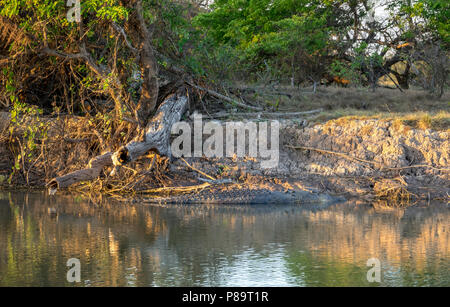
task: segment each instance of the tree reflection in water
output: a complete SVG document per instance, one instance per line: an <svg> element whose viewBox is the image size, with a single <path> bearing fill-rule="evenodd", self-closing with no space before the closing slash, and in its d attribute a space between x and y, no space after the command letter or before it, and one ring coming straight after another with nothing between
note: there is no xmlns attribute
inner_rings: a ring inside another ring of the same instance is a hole
<svg viewBox="0 0 450 307"><path fill-rule="evenodd" d="M347 286L370 285L366 280L367 260L373 257L381 259L382 268L382 285L450 285L449 214L448 206L443 204L403 209L381 210L379 206L357 205L348 203L325 206L308 205L236 206L207 205L158 207L139 204L128 204L109 201L96 205L82 199L59 195L51 197L40 193L2 193L0 197L0 286L38 285L45 286L75 285L80 286L140 286L147 285L170 286L235 286L334 285ZM70 284L66 280L68 258L80 258L82 283Z"/></svg>

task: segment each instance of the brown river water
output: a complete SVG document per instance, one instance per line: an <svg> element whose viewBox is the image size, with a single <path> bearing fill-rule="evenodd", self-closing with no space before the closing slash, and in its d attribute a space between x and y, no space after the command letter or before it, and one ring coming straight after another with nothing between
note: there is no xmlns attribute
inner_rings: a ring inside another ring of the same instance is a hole
<svg viewBox="0 0 450 307"><path fill-rule="evenodd" d="M276 204L260 206L218 205L160 206L110 201L95 204L80 197L61 195L49 196L44 193L0 192L0 286L314 286L450 286L450 212L448 204L419 205L404 209L378 209L369 204L349 203L312 205L294 205ZM80 282L68 282L67 273L72 267L66 265L70 258L78 258L80 266ZM367 273L372 267L366 264L370 258L379 259L381 281L368 282Z"/></svg>

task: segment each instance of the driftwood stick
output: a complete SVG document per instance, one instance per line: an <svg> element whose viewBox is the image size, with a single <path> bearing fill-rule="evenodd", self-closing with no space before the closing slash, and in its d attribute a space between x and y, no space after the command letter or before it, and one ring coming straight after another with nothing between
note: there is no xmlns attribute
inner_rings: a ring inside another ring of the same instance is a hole
<svg viewBox="0 0 450 307"><path fill-rule="evenodd" d="M165 187L150 189L140 191L138 192L142 194L163 193L183 193L195 190L207 188L207 187L211 186L211 183L206 182L198 185L189 186L171 187Z"/></svg>
<svg viewBox="0 0 450 307"><path fill-rule="evenodd" d="M189 186L171 187L164 187L149 189L138 191L141 194L163 193L184 193L189 192L195 190L203 189L213 185L222 184L227 184L232 183L232 180L228 179L218 180L211 180L200 178L198 178L199 180L204 182L204 183L196 185Z"/></svg>
<svg viewBox="0 0 450 307"><path fill-rule="evenodd" d="M192 166L183 158L180 159L188 166L188 167L197 172L201 174L202 175L203 175L211 180L215 181L216 179L213 177L196 168Z"/></svg>

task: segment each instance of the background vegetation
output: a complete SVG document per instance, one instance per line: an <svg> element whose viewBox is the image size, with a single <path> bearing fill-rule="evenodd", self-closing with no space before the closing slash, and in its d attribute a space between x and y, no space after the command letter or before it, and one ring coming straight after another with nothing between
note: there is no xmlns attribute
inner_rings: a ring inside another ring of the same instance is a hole
<svg viewBox="0 0 450 307"><path fill-rule="evenodd" d="M74 148L87 141L87 157L105 150L113 150L134 138L163 99L183 86L187 86L192 104L203 111L236 110L241 102L249 106L270 111L308 110L322 108L326 111L317 118L328 119L348 115L369 115L372 110L386 114L425 112L417 122L428 122L427 127L448 129L448 99L445 95L449 73L449 2L444 0L145 0L81 0L81 22L68 22L66 1L0 0L0 115L11 122L6 131L1 131L0 142L7 144L13 156L12 174L0 175L0 183L8 177L13 183L16 172L22 172L21 181L29 183L27 170L42 160L54 147L46 141L50 135L58 134ZM72 122L56 129L50 119L83 116L83 128ZM54 169L65 169L54 166L45 170L45 177L54 176ZM227 100L211 94L211 89L232 98ZM346 91L323 86L347 87ZM396 90L379 90L380 85Z"/></svg>
<svg viewBox="0 0 450 307"><path fill-rule="evenodd" d="M392 82L404 89L408 89L411 83L424 88L437 96L442 96L448 76L449 18L449 3L444 0L252 0L183 1L162 0L144 0L142 4L143 16L152 33L151 43L157 54L159 65L163 68L173 62L189 74L210 84L233 81L306 85L335 82L341 85L370 86L375 87L380 77L389 76ZM100 101L111 99L120 94L125 102L140 95L135 73L138 63L134 52L138 39L130 28L129 19L136 7L132 5L134 1L96 0L82 1L82 23L68 23L66 0L54 1L2 0L0 4L0 57L1 77L0 100L3 108L10 108L17 102L33 104L47 108L63 108L66 112L91 113L102 109ZM85 63L79 55L81 45L89 53L92 63ZM107 73L98 75L92 64ZM62 52L73 57L62 57Z"/></svg>

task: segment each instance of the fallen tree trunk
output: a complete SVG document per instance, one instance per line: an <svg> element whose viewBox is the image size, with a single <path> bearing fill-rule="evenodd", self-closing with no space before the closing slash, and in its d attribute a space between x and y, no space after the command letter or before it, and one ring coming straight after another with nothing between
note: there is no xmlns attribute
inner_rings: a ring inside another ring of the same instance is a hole
<svg viewBox="0 0 450 307"><path fill-rule="evenodd" d="M72 172L66 175L52 179L48 184L50 194L54 194L58 189L62 188L66 188L76 183L84 181L89 181L94 179L99 176L101 171L104 167L112 165L111 152L107 152L90 160L87 168Z"/></svg>
<svg viewBox="0 0 450 307"><path fill-rule="evenodd" d="M187 108L188 98L186 94L181 95L175 94L168 97L165 101L159 108L157 112L147 126L145 136L145 142L133 141L131 142L121 148L112 155L113 164L116 166L120 166L133 161L139 157L145 154L150 150L156 150L159 155L171 157L171 152L169 143L172 125L180 120Z"/></svg>
<svg viewBox="0 0 450 307"><path fill-rule="evenodd" d="M47 185L51 194L55 193L59 189L68 187L79 182L93 180L99 176L103 168L111 166L117 167L135 160L149 151L154 150L159 154L164 156L171 157L171 152L169 143L172 125L180 120L182 115L186 111L189 99L185 93L179 94L168 96L158 109L156 113L148 123L146 129L144 141L139 141L135 139L115 152L108 152L98 156L90 160L87 167L53 179L49 181Z"/></svg>

